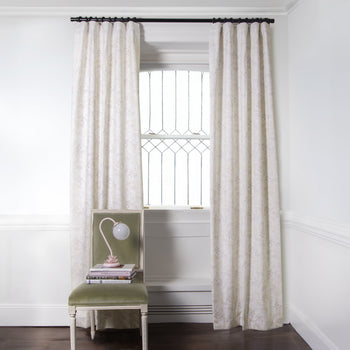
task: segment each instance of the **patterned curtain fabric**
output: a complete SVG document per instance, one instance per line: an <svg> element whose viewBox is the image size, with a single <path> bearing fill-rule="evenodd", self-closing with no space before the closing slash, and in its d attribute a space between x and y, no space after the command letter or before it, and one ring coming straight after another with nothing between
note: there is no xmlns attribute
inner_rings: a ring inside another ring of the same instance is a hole
<svg viewBox="0 0 350 350"><path fill-rule="evenodd" d="M237 25L230 23L220 24L213 24L210 41L211 123L212 174L211 179L211 220L214 328L219 329L228 329L239 325L246 329L266 330L283 326L281 266L280 225L278 179L270 59L269 25L265 23L242 23Z"/></svg>
<svg viewBox="0 0 350 350"><path fill-rule="evenodd" d="M71 203L71 272L72 288L83 282L90 265L90 233L91 209L143 209L142 187L139 103L139 82L140 42L139 25L132 22L124 23L92 22L76 23L75 34L75 49L74 68L72 146ZM116 324L107 316L99 317L98 328L124 326L120 319ZM78 318L78 326L89 327L87 317ZM129 317L123 317L127 322Z"/></svg>

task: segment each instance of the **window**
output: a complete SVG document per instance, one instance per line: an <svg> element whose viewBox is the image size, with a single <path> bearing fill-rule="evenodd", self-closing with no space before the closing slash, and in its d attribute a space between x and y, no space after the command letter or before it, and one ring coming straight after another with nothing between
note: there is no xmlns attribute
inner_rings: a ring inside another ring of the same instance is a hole
<svg viewBox="0 0 350 350"><path fill-rule="evenodd" d="M173 70L163 71L140 72L140 97L143 176L144 190L144 202L146 206L209 206L210 156L209 148L210 144L209 135L209 72Z"/></svg>

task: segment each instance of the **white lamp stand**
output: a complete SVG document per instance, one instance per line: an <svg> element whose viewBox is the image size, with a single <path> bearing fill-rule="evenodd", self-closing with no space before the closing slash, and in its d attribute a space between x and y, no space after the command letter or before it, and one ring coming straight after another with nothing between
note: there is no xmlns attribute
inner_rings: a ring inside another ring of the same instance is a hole
<svg viewBox="0 0 350 350"><path fill-rule="evenodd" d="M111 268L120 266L120 264L117 258L113 253L111 248L102 230L102 223L107 220L109 220L113 222L113 235L116 239L120 240L124 240L128 238L130 234L130 230L128 226L122 222L118 222L113 219L109 217L108 217L101 219L99 226L99 230L110 252L110 254L106 260L103 265L104 267Z"/></svg>

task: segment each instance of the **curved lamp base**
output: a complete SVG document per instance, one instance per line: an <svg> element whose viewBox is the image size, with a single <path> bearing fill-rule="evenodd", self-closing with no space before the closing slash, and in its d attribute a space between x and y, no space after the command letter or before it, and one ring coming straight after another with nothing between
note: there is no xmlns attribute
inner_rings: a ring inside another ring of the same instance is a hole
<svg viewBox="0 0 350 350"><path fill-rule="evenodd" d="M109 255L107 259L104 263L103 266L107 268L111 268L118 267L121 265L116 257L112 255Z"/></svg>

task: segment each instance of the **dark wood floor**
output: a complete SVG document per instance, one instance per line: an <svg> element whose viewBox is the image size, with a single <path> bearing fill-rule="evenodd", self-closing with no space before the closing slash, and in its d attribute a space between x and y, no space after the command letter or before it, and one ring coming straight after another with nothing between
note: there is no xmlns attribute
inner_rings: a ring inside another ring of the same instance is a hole
<svg viewBox="0 0 350 350"><path fill-rule="evenodd" d="M311 349L297 333L291 325L286 325L281 328L271 331L241 331L240 327L229 331L213 331L212 324L192 324L186 323L170 324L149 324L149 350L225 350L229 349L260 350L307 350ZM69 349L69 328L65 327L0 327L0 349L9 350L15 349L28 350L60 350ZM77 350L108 349L128 350L133 349L141 349L141 338L138 330L115 330L97 331L95 340L91 341L88 330L77 328Z"/></svg>

